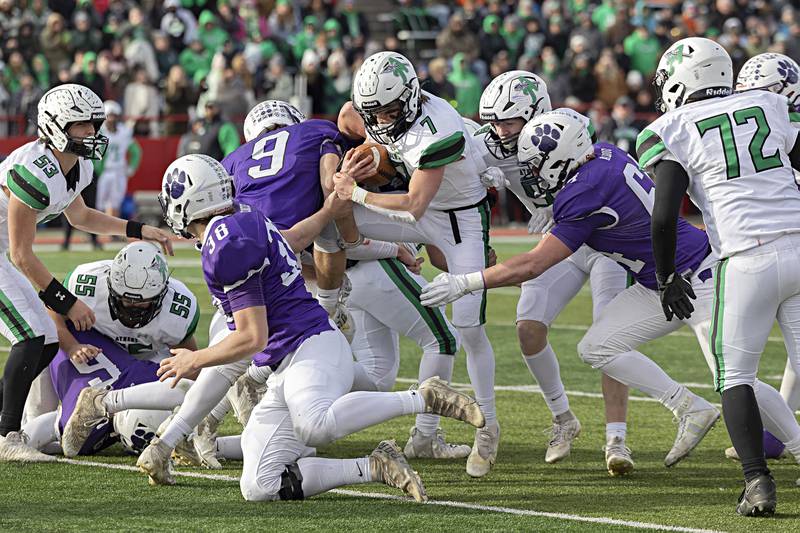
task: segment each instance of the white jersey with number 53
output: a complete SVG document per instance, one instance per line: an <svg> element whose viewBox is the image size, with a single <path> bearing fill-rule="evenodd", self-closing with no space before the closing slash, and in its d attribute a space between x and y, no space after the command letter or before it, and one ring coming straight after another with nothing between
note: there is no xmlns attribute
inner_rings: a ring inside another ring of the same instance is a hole
<svg viewBox="0 0 800 533"><path fill-rule="evenodd" d="M160 312L147 324L140 328L128 328L113 318L109 305L109 295L108 278L112 260L103 260L80 265L67 275L65 286L94 311L96 318L94 329L109 337L137 358L158 361L168 356L170 348L182 343L194 334L198 323L200 314L196 297L183 283L173 278L169 279L167 292L163 300Z"/></svg>
<svg viewBox="0 0 800 533"><path fill-rule="evenodd" d="M721 98L713 98L685 105L663 115L641 133L637 142L637 153L641 167L650 170L655 163L663 159L677 161L686 171L690 179L689 196L702 212L712 250L724 258L772 241L787 233L800 232L800 195L788 155L797 140L798 130L793 124L800 122L800 115L790 108L786 97L766 91L750 91Z"/></svg>

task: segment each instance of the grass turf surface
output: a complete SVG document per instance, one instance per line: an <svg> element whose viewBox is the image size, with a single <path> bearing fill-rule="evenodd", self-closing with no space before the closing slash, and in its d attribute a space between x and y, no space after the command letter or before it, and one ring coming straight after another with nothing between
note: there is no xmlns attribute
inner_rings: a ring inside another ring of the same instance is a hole
<svg viewBox="0 0 800 533"><path fill-rule="evenodd" d="M569 400L584 428L568 460L553 466L543 462L550 416L539 394L529 389L515 390L511 386L530 386L534 383L519 355L514 324L518 288L490 292L487 329L496 353L499 417L503 433L497 465L489 476L475 481L464 472L464 461L412 461L413 466L420 472L432 500L650 523L668 526L721 530L800 531L800 489L793 485L800 471L791 460L771 463L779 488L779 512L774 519L742 519L734 514L734 505L741 489L739 464L724 459L723 449L730 445L722 420L690 457L670 470L661 463L676 434L671 413L656 403L633 399L629 405L629 442L638 469L630 478L614 479L606 475L603 462L604 424L599 375L579 360L574 349L591 319L590 293L585 287L558 318L549 337L559 359L566 390L585 394L573 394ZM149 487L141 473L67 464L24 465L0 464L0 530L134 530L150 529L233 530L264 528L347 530L472 530L605 531L632 530L627 526L447 506L417 505L407 501L373 499L343 494L328 494L305 501L256 504L243 502L236 481L181 477L177 487ZM684 327L679 333L641 347L676 380L703 385L692 389L714 402L719 401L697 344ZM368 429L319 450L319 456L348 457L367 455L381 439L394 438L403 446L414 418L405 416ZM202 346L206 341L210 307L196 252L182 249L172 261L173 275L187 283L200 300L204 311L197 335ZM44 253L40 255L54 273L62 275L79 263L114 256L109 252ZM761 378L776 386L786 361L783 343L770 341L761 364ZM415 378L419 359L419 349L403 339L400 378ZM88 460L130 466L135 462L116 446ZM444 421L450 442L472 442L473 432L462 424ZM361 492L397 495L397 491L376 484L346 487ZM495 244L500 259L529 248L524 244ZM223 471L181 470L238 477L242 464L231 461ZM463 352L458 355L454 382L468 383ZM221 434L237 434L240 429L229 415Z"/></svg>

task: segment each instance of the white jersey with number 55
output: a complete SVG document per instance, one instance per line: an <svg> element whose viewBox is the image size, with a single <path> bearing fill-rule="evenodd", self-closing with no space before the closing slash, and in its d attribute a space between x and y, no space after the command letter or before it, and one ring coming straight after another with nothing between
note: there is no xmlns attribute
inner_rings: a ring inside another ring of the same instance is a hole
<svg viewBox="0 0 800 533"><path fill-rule="evenodd" d="M423 99L420 115L407 132L398 140L385 146L396 163L401 163L409 178L415 170L445 167L443 181L428 207L435 210L445 210L475 205L486 196L486 191L480 182L479 169L467 143L469 134L460 115L448 102L422 90Z"/></svg>
<svg viewBox="0 0 800 533"><path fill-rule="evenodd" d="M94 329L109 337L135 357L155 361L159 361L169 355L169 349L189 339L195 332L200 316L197 298L183 283L173 278L169 279L167 292L163 300L160 312L148 323L140 328L128 328L114 318L109 307L109 294L108 277L112 263L110 259L80 265L66 275L65 286L92 309L96 317Z"/></svg>
<svg viewBox="0 0 800 533"><path fill-rule="evenodd" d="M750 91L721 98L714 98L684 105L661 116L641 133L637 142L637 153L641 167L650 170L655 163L663 159L677 161L686 171L690 179L689 196L702 212L712 249L722 258L768 243L787 233L800 232L800 195L788 155L797 140L798 130L794 125L800 122L800 115L789 108L787 97L766 91Z"/></svg>

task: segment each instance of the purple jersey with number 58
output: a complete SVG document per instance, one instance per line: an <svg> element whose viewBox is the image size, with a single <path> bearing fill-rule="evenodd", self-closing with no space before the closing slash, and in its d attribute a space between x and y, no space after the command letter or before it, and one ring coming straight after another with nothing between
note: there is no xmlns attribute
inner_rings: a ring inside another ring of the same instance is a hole
<svg viewBox="0 0 800 533"><path fill-rule="evenodd" d="M324 331L333 330L327 313L306 289L301 273L301 267L290 247L273 223L259 211L251 211L213 218L207 228L201 256L204 276L212 296L218 299L228 319L228 326L233 329L232 315L235 311L265 305L269 332L267 348L254 356L254 362L261 366L276 364L308 338Z"/></svg>
<svg viewBox="0 0 800 533"><path fill-rule="evenodd" d="M347 147L347 141L332 122L325 120L311 119L300 123L270 131L239 147L221 162L224 167L233 178L236 202L262 212L280 229L287 229L319 210L324 202L320 181L319 167L321 157L328 153L341 154Z"/></svg>
<svg viewBox="0 0 800 533"><path fill-rule="evenodd" d="M657 289L651 237L651 219L655 189L653 182L627 153L608 143L597 143L594 148L595 158L584 164L556 196L553 210L555 225L550 232L575 252L583 243L614 260L630 272L636 281L648 288ZM682 274L696 269L711 250L705 233L679 217L677 228L676 271Z"/></svg>

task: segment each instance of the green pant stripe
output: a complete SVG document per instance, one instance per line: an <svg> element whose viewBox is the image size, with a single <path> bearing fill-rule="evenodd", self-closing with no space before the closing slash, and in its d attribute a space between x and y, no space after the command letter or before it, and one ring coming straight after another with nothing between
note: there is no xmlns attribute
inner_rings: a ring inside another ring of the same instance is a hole
<svg viewBox="0 0 800 533"><path fill-rule="evenodd" d="M710 346L715 362L715 388L719 393L723 390L725 378L725 367L723 353L723 329L724 309L725 275L728 259L723 259L717 265L715 275L715 289L710 340Z"/></svg>
<svg viewBox="0 0 800 533"><path fill-rule="evenodd" d="M18 342L24 341L34 338L35 336L32 330L16 309L12 303L2 291L0 291L0 318L12 332Z"/></svg>
<svg viewBox="0 0 800 533"><path fill-rule="evenodd" d="M455 355L457 343L448 326L444 316L438 308L427 307L422 305L420 301L421 288L414 278L410 276L405 267L396 259L383 259L378 262L389 277L405 297L415 308L433 333L439 345L439 353Z"/></svg>
<svg viewBox="0 0 800 533"><path fill-rule="evenodd" d="M484 267L487 268L488 266L490 247L489 242L489 230L490 224L489 207L488 202L485 202L478 207L481 218L482 232L484 248ZM483 289L480 310L479 325L484 325L486 321L487 291Z"/></svg>

